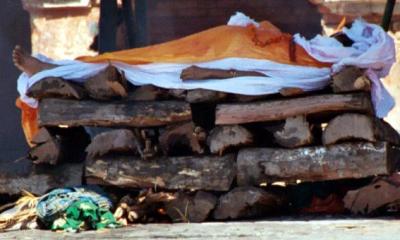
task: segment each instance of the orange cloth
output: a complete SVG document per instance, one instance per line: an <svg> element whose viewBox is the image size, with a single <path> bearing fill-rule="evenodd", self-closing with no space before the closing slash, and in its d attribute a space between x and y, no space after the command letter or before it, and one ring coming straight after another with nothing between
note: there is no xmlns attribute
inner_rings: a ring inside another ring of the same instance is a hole
<svg viewBox="0 0 400 240"><path fill-rule="evenodd" d="M295 44L295 62L291 62L289 50L292 38L289 34L285 34L269 22L263 21L258 28L251 25L247 27L231 26L224 25L213 28L176 40L164 43L146 47L106 53L92 57L82 57L78 59L87 62L95 62L118 61L130 64L163 63L192 63L216 60L226 58L234 57L260 59L266 59L280 63L319 67L330 66L329 64L319 62L308 55L303 48Z"/></svg>
<svg viewBox="0 0 400 240"><path fill-rule="evenodd" d="M253 24L245 27L223 25L207 30L176 40L151 46L107 53L92 57L81 57L77 60L96 63L99 62L118 61L130 64L163 63L192 63L216 60L233 57L244 58L265 59L281 63L306 66L323 67L330 66L330 64L320 62L309 56L303 48L293 43L291 35L282 33L277 27L266 21L260 23L260 27L256 28ZM22 111L22 124L27 140L29 144L38 129L37 120L37 111L18 100L17 103Z"/></svg>
<svg viewBox="0 0 400 240"><path fill-rule="evenodd" d="M16 101L16 105L21 111L21 122L22 126L26 139L27 142L29 146L33 146L32 141L33 137L37 134L39 128L38 125L38 111L36 108L32 108L28 105L23 102L22 102L19 97Z"/></svg>

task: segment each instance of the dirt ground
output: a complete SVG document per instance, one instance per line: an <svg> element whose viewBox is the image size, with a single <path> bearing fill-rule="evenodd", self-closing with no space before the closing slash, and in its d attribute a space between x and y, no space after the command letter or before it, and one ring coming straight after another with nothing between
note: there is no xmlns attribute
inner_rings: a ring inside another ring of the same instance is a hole
<svg viewBox="0 0 400 240"><path fill-rule="evenodd" d="M5 233L0 234L0 239L30 239L34 240L59 239L165 239L189 239L193 240L202 239L227 239L231 240L236 239L268 239L275 240L279 239L292 240L319 240L323 239L336 240L389 240L398 239L400 232L400 221L392 218L386 218L382 219L345 219L335 220L329 219L309 220L305 219L299 220L287 220L277 219L264 221L250 222L235 222L223 223L221 222L193 224L184 223L176 224L158 224L136 225L118 229L99 231L90 231L79 233L58 233L49 231L37 230L18 231Z"/></svg>

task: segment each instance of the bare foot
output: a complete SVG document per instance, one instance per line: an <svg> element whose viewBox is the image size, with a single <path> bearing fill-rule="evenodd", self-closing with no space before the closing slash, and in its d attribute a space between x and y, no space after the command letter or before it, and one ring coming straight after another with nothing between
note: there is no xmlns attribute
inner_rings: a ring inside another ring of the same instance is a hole
<svg viewBox="0 0 400 240"><path fill-rule="evenodd" d="M17 45L14 49L12 54L14 65L20 70L31 76L38 72L56 67L56 65L52 64L45 63L35 58L23 51L21 47Z"/></svg>

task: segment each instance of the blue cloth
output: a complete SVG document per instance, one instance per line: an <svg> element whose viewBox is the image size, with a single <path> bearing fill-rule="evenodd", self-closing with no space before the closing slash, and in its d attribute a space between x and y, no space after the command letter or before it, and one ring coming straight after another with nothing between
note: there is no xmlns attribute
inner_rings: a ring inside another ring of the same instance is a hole
<svg viewBox="0 0 400 240"><path fill-rule="evenodd" d="M65 213L65 210L75 202L80 200L81 201L90 201L97 205L100 208L108 210L112 209L112 204L110 200L106 197L100 194L94 190L89 188L81 187L74 187L72 188L64 188L56 189L48 193L40 198L37 207L37 214L40 219L46 224L51 224L54 220L58 218Z"/></svg>

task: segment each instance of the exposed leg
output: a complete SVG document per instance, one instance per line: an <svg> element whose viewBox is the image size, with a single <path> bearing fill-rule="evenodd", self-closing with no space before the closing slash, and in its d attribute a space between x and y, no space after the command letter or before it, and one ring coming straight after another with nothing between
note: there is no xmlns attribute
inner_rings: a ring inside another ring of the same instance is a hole
<svg viewBox="0 0 400 240"><path fill-rule="evenodd" d="M20 70L31 76L36 73L44 70L49 69L56 67L56 65L43 62L33 57L24 51L21 47L17 45L14 49L12 54L14 65Z"/></svg>

